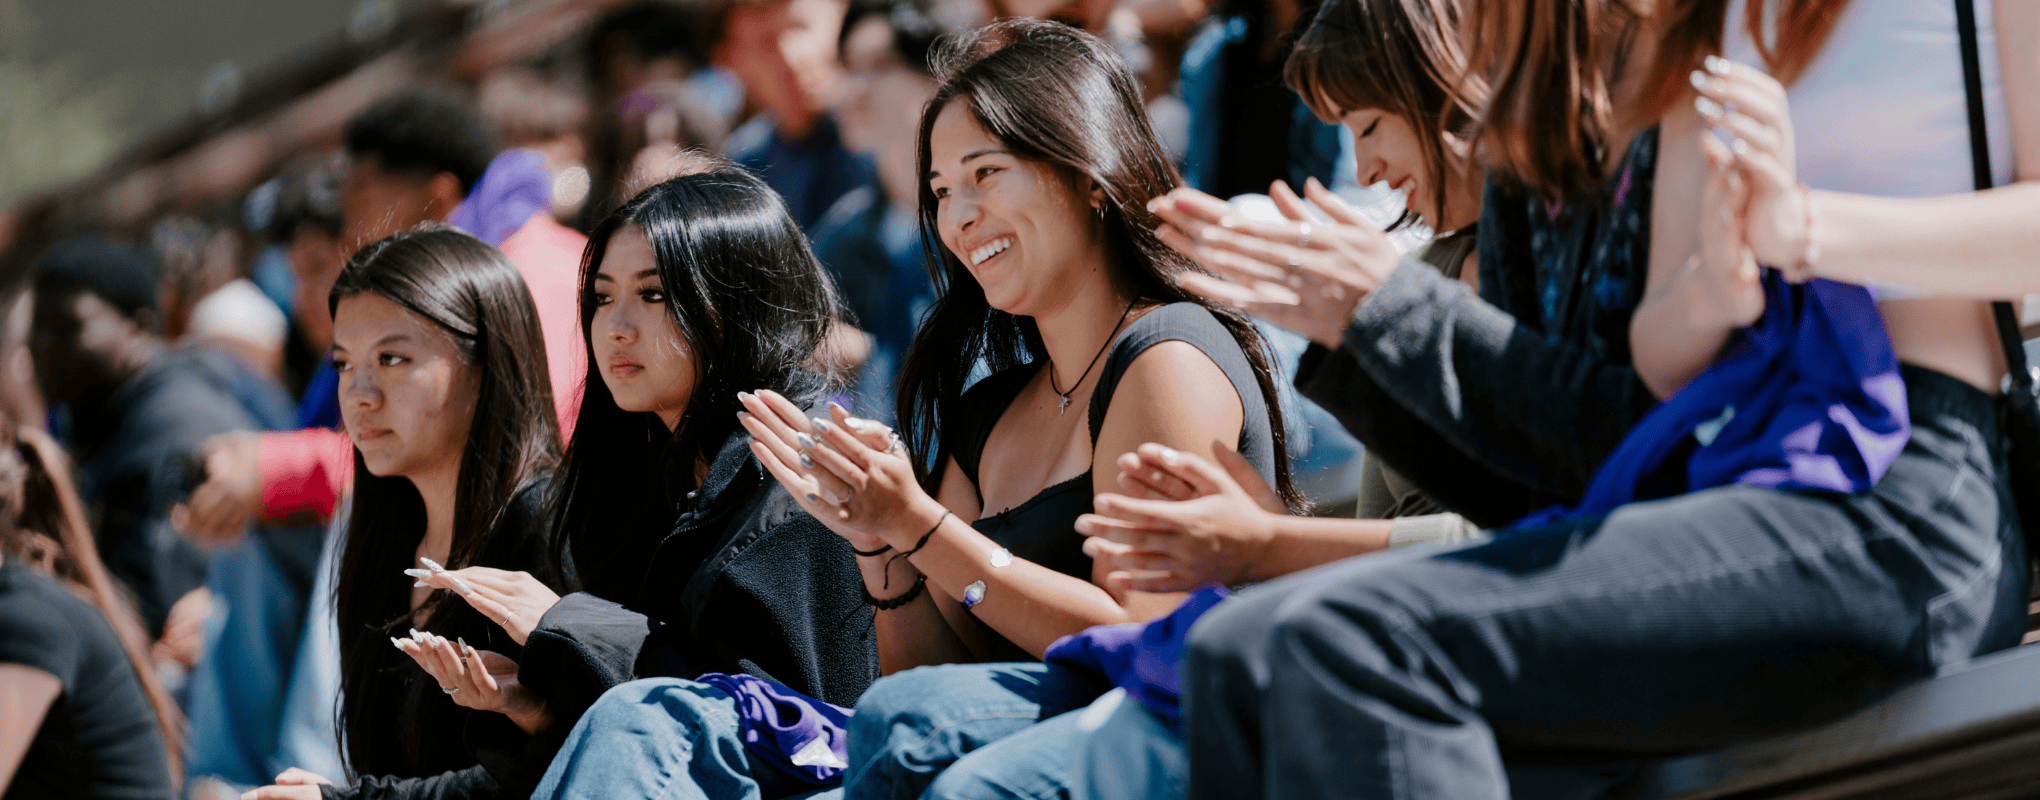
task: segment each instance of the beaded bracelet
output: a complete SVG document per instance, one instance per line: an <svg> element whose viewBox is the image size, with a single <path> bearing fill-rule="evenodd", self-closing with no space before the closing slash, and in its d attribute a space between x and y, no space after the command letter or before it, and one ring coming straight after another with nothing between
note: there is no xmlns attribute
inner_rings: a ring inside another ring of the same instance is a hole
<svg viewBox="0 0 2040 800"><path fill-rule="evenodd" d="M918 578L912 587L904 593L896 597L888 599L879 599L870 594L868 590L860 588L864 603L880 611L897 609L907 604L922 594L926 586L926 578L925 574Z"/></svg>
<svg viewBox="0 0 2040 800"><path fill-rule="evenodd" d="M1789 283L1804 283L1816 277L1816 265L1820 258L1820 249L1815 236L1816 218L1815 204L1809 187L1802 183L1798 187L1801 194L1805 218L1806 241L1804 250L1797 262L1780 269L1781 275Z"/></svg>

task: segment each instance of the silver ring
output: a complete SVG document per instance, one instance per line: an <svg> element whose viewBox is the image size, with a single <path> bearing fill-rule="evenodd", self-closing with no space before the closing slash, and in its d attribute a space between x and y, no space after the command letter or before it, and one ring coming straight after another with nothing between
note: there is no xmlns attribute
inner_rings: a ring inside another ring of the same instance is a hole
<svg viewBox="0 0 2040 800"><path fill-rule="evenodd" d="M1299 222L1299 240L1297 246L1299 249L1308 247L1312 228L1310 222Z"/></svg>
<svg viewBox="0 0 2040 800"><path fill-rule="evenodd" d="M896 453L903 449L903 443L901 438L895 430L889 434L889 442L886 451Z"/></svg>
<svg viewBox="0 0 2040 800"><path fill-rule="evenodd" d="M460 691L459 687L454 687L450 688L441 686L443 693L450 696L456 694Z"/></svg>

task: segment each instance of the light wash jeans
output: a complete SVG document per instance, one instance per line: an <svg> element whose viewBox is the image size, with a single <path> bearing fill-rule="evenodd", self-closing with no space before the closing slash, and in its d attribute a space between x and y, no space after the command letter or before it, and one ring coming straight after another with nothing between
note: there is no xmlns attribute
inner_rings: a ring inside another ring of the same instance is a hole
<svg viewBox="0 0 2040 800"><path fill-rule="evenodd" d="M190 721L186 772L192 776L212 776L237 785L264 785L274 776L270 759L277 745L281 702L296 657L309 587L291 585L265 541L249 534L238 544L213 558L206 585L214 597L198 662L190 676L187 714Z"/></svg>
<svg viewBox="0 0 2040 800"><path fill-rule="evenodd" d="M1093 676L1040 663L951 665L917 668L879 680L860 700L850 723L849 764L844 783L845 796L857 800L881 798L1064 798L1071 782L1081 710L1110 688Z"/></svg>
<svg viewBox="0 0 2040 800"><path fill-rule="evenodd" d="M531 798L642 798L646 800L766 800L813 795L813 788L769 766L754 763L743 745L736 701L719 688L683 679L657 678L627 682L608 691L574 725Z"/></svg>

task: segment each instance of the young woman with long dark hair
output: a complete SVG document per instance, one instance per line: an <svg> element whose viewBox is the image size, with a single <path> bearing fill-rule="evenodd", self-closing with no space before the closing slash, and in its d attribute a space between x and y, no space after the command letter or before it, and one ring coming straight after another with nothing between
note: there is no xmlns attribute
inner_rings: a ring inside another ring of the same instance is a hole
<svg viewBox="0 0 2040 800"><path fill-rule="evenodd" d="M640 193L597 225L584 259L582 316L591 371L550 512L556 559L572 567L575 590L562 597L529 576L472 567L430 575L426 582L455 590L523 646L518 690L543 699L547 726L566 741L537 793L568 791L605 796L646 796L673 774L614 763L679 742L698 741L701 753L730 748L692 767L735 770L734 781L771 782L773 770L751 770L742 757L736 700L697 677L743 675L838 704L852 703L878 674L870 620L849 546L803 511L752 457L736 418L739 391L767 387L806 404L818 403L834 382L812 366L838 310L832 287L782 200L758 178L723 160L688 154L677 165L681 174ZM674 738L634 738L630 747L605 747L606 736L620 729L670 731Z"/></svg>
<svg viewBox="0 0 2040 800"><path fill-rule="evenodd" d="M1182 599L1108 587L1073 526L1098 492L1119 488L1117 460L1145 441L1203 450L1217 442L1237 450L1289 505L1298 503L1287 474L1282 420L1264 343L1245 316L1195 297L1175 282L1192 264L1158 240L1146 203L1179 182L1148 124L1134 79L1112 49L1091 35L1056 23L1019 19L996 23L945 44L936 61L942 84L920 118L921 214L940 295L903 368L898 417L904 441L837 408L823 420L766 391L746 398L746 422L760 459L820 518L856 547L869 601L878 608L879 651L887 672L945 664L881 681L852 718L849 793L917 793L964 752L1091 701L1100 690L1081 681L1063 681L1037 660L1054 640L1095 625L1155 618ZM1060 765L1044 760L1027 766L1057 774ZM970 383L981 362L990 376Z"/></svg>
<svg viewBox="0 0 2040 800"><path fill-rule="evenodd" d="M9 415L0 412L0 704L8 709L0 730L0 795L15 797L97 797L169 798L177 796L183 738L181 713L155 677L142 624L99 559L62 448L40 429L17 427Z"/></svg>
<svg viewBox="0 0 2040 800"><path fill-rule="evenodd" d="M561 441L536 310L522 277L498 250L450 227L430 227L386 238L360 250L337 277L329 302L335 322L333 351L342 417L355 444L355 474L335 599L343 670L338 722L353 786L335 790L323 777L293 768L251 798L336 796L372 798L509 796L512 778L490 772L464 740L468 728L503 713L529 732L543 729L544 707L513 690L517 643L459 598L413 580L445 565L527 571L556 586L541 509Z"/></svg>
<svg viewBox="0 0 2040 800"><path fill-rule="evenodd" d="M1730 274L1693 266L1716 247L1796 276L1831 275L1950 298L1887 298L1880 306L1903 380L1910 435L1873 488L1855 494L1782 491L1760 483L1711 489L1562 523L1514 530L1477 549L1360 559L1271 583L1219 608L1194 632L1184 677L1191 796L1508 796L1504 753L1564 751L1629 762L1648 754L1708 748L1831 719L1904 682L2016 643L2024 626L2028 568L2014 501L2004 482L1996 392L2003 367L1984 297L2015 296L2040 287L2031 265L2036 199L2030 157L2040 152L2040 67L2000 44L2001 94L1986 90L1986 119L2008 120L2016 173L2025 183L1974 195L1954 13L1924 4L1875 0L1750 3L1747 17L1731 19L1722 0L1656 4L1470 2L1468 50L1493 93L1482 103L1480 146L1503 181L1490 189L1480 236L1484 293L1572 352L1570 386L1544 381L1534 402L1500 403L1479 346L1455 353L1445 375L1465 404L1438 404L1504 427L1543 424L1544 442L1486 441L1497 470L1571 437L1576 444L1546 465L1595 464L1609 452L1560 409L1595 408L1623 428L1639 416L1592 375L1610 375L1675 401L1692 372L1747 320ZM1265 271L1306 251L1310 270L1352 292L1353 302L1320 315L1316 323L1376 374L1396 375L1352 333L1374 323L1376 295L1408 287L1391 260L1357 248L1300 247L1297 224L1219 233L1188 203L1169 210L1204 256L1229 251ZM1788 105L1862 108L1850 93L1866 76L1926 113L1899 116L1789 115ZM2008 42L2040 34L2040 6L2006 4L1976 18ZM1714 59L1726 34L1759 56L1764 68ZM1370 234L1351 224L1312 243L1362 241ZM1800 173L1816 186L1928 199L1898 200L1795 186ZM1598 222L1573 213L1579 196L1604 202ZM1434 435L1464 435L1466 426L1433 419ZM1729 220L1726 238L1705 235L1709 219ZM1646 274L1650 288L1607 284ZM1547 273L1566 285L1538 291Z"/></svg>

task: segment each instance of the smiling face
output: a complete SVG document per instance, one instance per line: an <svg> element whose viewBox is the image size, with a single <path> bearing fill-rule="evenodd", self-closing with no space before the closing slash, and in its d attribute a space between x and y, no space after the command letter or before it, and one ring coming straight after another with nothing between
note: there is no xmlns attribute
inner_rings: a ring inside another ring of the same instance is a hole
<svg viewBox="0 0 2040 800"><path fill-rule="evenodd" d="M652 247L644 231L634 224L619 229L609 242L589 288L594 309L588 330L595 365L620 410L632 412L657 413L670 431L675 428L688 402L696 379L696 365L669 306Z"/></svg>
<svg viewBox="0 0 2040 800"><path fill-rule="evenodd" d="M1063 307L1086 282L1075 279L1083 273L1104 268L1104 249L1100 227L1093 220L1093 198L1087 198L1047 164L1024 160L1011 154L976 122L962 99L950 102L937 116L929 136L930 160L929 186L937 201L937 231L946 248L961 260L983 289L989 306L1017 315L1035 316Z"/></svg>
<svg viewBox="0 0 2040 800"><path fill-rule="evenodd" d="M414 477L443 470L457 470L478 399L481 370L464 359L452 335L426 319L378 295L364 292L340 299L334 314L333 367L340 373L339 398L343 421L369 472L373 475Z"/></svg>
<svg viewBox="0 0 2040 800"><path fill-rule="evenodd" d="M1405 118L1378 109L1364 108L1346 113L1341 120L1354 134L1357 178L1364 185L1386 183L1390 189L1405 195L1408 208L1423 218L1426 224L1439 231L1457 230L1472 224L1478 213L1478 179L1472 178L1463 155L1464 146L1448 134L1443 146L1447 162L1443 175L1446 183L1445 208L1440 210L1423 148L1414 129Z"/></svg>

